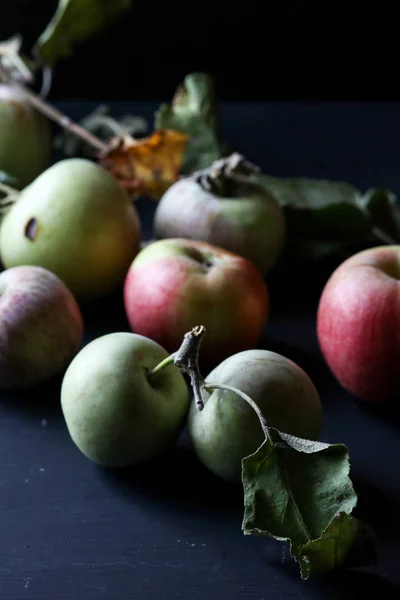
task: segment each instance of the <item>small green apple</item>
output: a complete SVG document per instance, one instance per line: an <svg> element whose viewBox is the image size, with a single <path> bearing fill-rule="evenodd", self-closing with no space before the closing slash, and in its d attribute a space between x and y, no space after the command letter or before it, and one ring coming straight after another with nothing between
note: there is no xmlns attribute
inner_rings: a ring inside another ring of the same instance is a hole
<svg viewBox="0 0 400 600"><path fill-rule="evenodd" d="M87 159L73 158L60 161L51 166L23 191L3 219L0 228L0 254L5 268L30 264L44 267L59 276L79 300L97 298L112 292L121 284L130 265L140 248L140 223L136 209L129 197L114 177L101 166Z"/></svg>
<svg viewBox="0 0 400 600"><path fill-rule="evenodd" d="M61 404L68 431L74 443L87 458L104 466L123 467L147 461L165 451L179 436L185 424L189 405L189 392L184 378L179 369L174 365L150 375L151 370L170 355L159 344L143 336L127 332L115 332L97 338L85 346L73 360L65 374L61 389Z"/></svg>
<svg viewBox="0 0 400 600"><path fill-rule="evenodd" d="M230 356L209 373L205 381L209 383L228 385L240 390L249 396L259 407L269 426L298 437L315 440L320 434L322 419L322 407L318 393L310 378L298 365L282 355L270 351L253 349ZM206 400L203 410L198 411L195 405L191 405L188 418L188 432L193 447L197 455L207 468L223 479L234 482L241 480L241 460L255 452L265 438L258 417L252 407L234 392L215 389Z"/></svg>
<svg viewBox="0 0 400 600"><path fill-rule="evenodd" d="M51 150L51 127L49 121L26 102L22 93L14 86L0 83L0 169L17 180L19 189L21 189L32 182L49 165Z"/></svg>

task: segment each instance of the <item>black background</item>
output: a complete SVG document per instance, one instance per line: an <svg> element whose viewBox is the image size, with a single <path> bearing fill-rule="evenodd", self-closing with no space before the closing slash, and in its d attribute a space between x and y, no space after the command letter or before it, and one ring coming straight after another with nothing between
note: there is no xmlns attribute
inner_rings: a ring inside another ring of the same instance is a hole
<svg viewBox="0 0 400 600"><path fill-rule="evenodd" d="M200 600L207 598L214 600L355 600L369 592L386 600L399 600L400 479L398 461L400 446L398 411L368 409L339 387L320 355L315 330L315 315L320 292L331 271L332 264L320 270L300 268L267 279L271 294L271 318L258 345L293 359L310 374L320 393L324 411L323 441L347 443L350 451L352 479L359 498L356 516L373 526L378 536L377 565L302 581L285 545L270 539L243 536L240 528L243 511L241 490L217 480L198 463L184 435L162 459L138 469L118 471L102 469L86 460L71 443L59 406L59 379L30 394L0 394L0 600ZM234 10L230 2L172 3L138 2L117 28L79 49L79 55L58 65L51 95L74 120L83 117L100 101L114 98L126 101L112 106L116 114L142 114L150 121L157 103L135 102L170 98L177 84L187 72L204 69L217 77L224 139L250 159L277 176L306 176L345 180L363 190L373 186L389 187L400 195L400 109L397 104L319 103L314 100L396 99L398 94L397 39L390 27L397 22L384 6L347 6L296 2L269 5L248 1ZM5 39L18 31L23 34L29 49L48 21L57 2L45 0L0 0L0 39ZM85 343L106 332L128 330L119 289L114 299L85 309ZM138 202L145 237L151 237L152 204ZM235 100L270 100L250 107ZM86 99L94 102L66 102L70 98ZM291 103L271 102L277 99L302 101Z"/></svg>
<svg viewBox="0 0 400 600"><path fill-rule="evenodd" d="M136 0L132 8L115 27L80 47L76 56L58 63L51 98L154 99L169 98L179 81L190 71L205 70L217 78L219 96L223 100L290 99L394 99L399 97L396 32L395 27L397 20L389 3L370 4L354 2L321 3L293 1L263 3L253 0L236 3L224 1L202 0L197 3ZM29 51L51 17L57 4L57 0L0 0L0 39L6 39L18 31L24 36L25 51Z"/></svg>

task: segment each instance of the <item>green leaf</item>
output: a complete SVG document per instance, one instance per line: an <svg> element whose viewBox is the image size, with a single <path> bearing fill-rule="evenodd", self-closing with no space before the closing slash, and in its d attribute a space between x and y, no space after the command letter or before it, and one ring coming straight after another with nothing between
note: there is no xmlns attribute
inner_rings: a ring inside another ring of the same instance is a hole
<svg viewBox="0 0 400 600"><path fill-rule="evenodd" d="M76 46L86 41L112 25L131 5L131 0L59 0L56 12L48 25L37 41L34 47L34 52L43 64L52 67L61 59L69 57L74 53Z"/></svg>
<svg viewBox="0 0 400 600"><path fill-rule="evenodd" d="M291 553L300 565L302 579L307 579L313 574L322 574L346 566L362 566L366 563L375 562L375 554L374 549L375 537L371 529L364 524L347 513L339 513L333 520L319 539L310 541L301 546L291 545ZM353 550L356 546L361 549L357 552L363 556L362 562L356 555L356 559L353 563Z"/></svg>
<svg viewBox="0 0 400 600"><path fill-rule="evenodd" d="M131 115L127 114L118 119L114 118L110 113L110 108L106 105L99 105L93 112L83 118L79 124L85 129L100 139L105 142L116 136L135 136L146 133L148 129L148 125L145 119L139 116ZM55 148L61 150L67 156L93 158L93 147L77 136L73 132L63 131L54 139L54 144Z"/></svg>
<svg viewBox="0 0 400 600"><path fill-rule="evenodd" d="M242 460L242 480L244 491L244 513L242 528L246 535L267 535L283 541L289 541L292 554L300 564L303 578L313 571L328 570L342 564L354 535L354 526L348 524L341 528L333 524L339 514L350 515L357 502L357 497L349 476L349 453L345 444L329 444L297 438L269 427L269 436L254 454ZM338 559L333 560L331 554L333 537L341 553Z"/></svg>
<svg viewBox="0 0 400 600"><path fill-rule="evenodd" d="M366 247L379 243L388 244L400 244L400 227L396 195L390 190L379 188L373 188L363 193L346 182L301 178L296 179L284 178L277 178L258 173L251 176L252 180L266 189L278 200L284 211L287 227L287 242L283 258L297 262L314 262L331 258L351 255L354 249Z"/></svg>
<svg viewBox="0 0 400 600"><path fill-rule="evenodd" d="M182 83L178 86L171 105L162 104L155 114L154 128L157 130L162 129L170 129L186 133L189 137L182 166L182 172L188 174L194 171L201 170L209 166L216 160L225 154L225 150L219 138L219 127L218 110L214 79L206 73L192 73L187 75Z"/></svg>
<svg viewBox="0 0 400 600"><path fill-rule="evenodd" d="M255 174L252 178L269 191L279 202L284 209L287 220L288 232L288 237L315 238L321 240L334 239L347 240L365 236L371 231L370 215L365 205L361 202L362 196L361 192L349 184L341 181L333 182L325 180L301 178L297 179L284 178L280 179L261 174Z"/></svg>
<svg viewBox="0 0 400 600"><path fill-rule="evenodd" d="M397 197L392 191L380 188L373 188L368 190L359 201L360 205L369 213L371 219L373 231L376 235L380 234L383 241L386 235L388 243L398 243L400 240L400 227L397 218L396 211Z"/></svg>

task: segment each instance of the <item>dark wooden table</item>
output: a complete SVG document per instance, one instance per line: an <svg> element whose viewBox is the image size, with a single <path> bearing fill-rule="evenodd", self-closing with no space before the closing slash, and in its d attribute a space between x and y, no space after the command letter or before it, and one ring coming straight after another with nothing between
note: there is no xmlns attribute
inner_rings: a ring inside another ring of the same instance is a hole
<svg viewBox="0 0 400 600"><path fill-rule="evenodd" d="M367 410L341 389L326 368L318 349L315 332L315 312L320 291L330 272L304 269L271 277L272 316L259 345L293 358L310 374L317 386L324 406L324 441L347 443L351 454L351 477L359 496L358 515L373 526L378 536L378 563L370 568L353 569L303 582L286 546L271 539L244 536L241 531L242 491L215 478L198 463L184 436L167 455L145 467L120 472L100 468L83 457L69 439L59 406L59 379L43 387L35 394L0 394L0 598L6 600L142 600L204 599L283 600L306 599L344 600L362 597L369 591L386 600L400 597L400 467L400 421L397 413ZM363 189L373 186L386 186L400 194L400 106L396 104L275 104L233 105L222 106L223 131L232 146L276 176L310 176L345 180ZM85 310L86 342L101 334L118 330L128 330L119 291L115 297ZM114 106L115 114L130 112L148 117L151 127L154 104L120 103ZM138 202L145 236L150 237L154 205L143 201ZM58 103L72 118L79 118L94 108L92 103Z"/></svg>

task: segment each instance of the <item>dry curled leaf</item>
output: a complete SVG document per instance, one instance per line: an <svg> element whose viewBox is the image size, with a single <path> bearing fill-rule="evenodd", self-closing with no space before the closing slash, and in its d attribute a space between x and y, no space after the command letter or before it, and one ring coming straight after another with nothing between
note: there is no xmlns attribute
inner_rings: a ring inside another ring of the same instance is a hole
<svg viewBox="0 0 400 600"><path fill-rule="evenodd" d="M144 195L159 201L165 191L179 178L182 161L188 137L185 133L165 129L153 132L149 137L136 140L129 136L114 138L110 141L109 149L99 157L100 163L114 175L128 192L136 197Z"/></svg>

